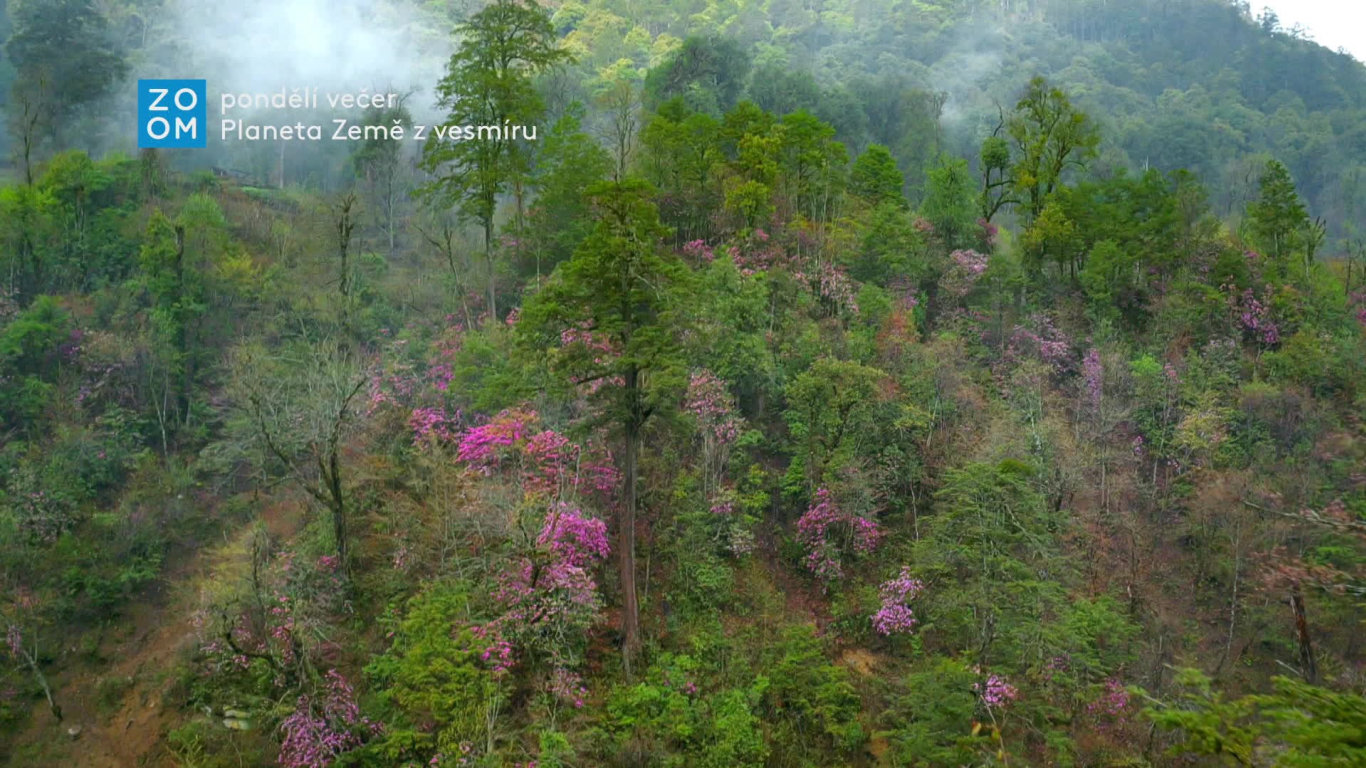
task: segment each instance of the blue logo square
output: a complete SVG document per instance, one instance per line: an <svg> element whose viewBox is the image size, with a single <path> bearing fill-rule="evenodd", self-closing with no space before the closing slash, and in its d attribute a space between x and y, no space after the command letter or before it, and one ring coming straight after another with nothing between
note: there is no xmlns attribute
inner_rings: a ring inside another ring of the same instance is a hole
<svg viewBox="0 0 1366 768"><path fill-rule="evenodd" d="M205 148L207 141L207 102L206 79L138 79L138 148Z"/></svg>

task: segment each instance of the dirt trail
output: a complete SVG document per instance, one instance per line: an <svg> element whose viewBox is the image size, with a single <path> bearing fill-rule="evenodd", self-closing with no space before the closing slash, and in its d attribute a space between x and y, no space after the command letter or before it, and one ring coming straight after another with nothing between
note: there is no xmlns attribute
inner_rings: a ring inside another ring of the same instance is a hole
<svg viewBox="0 0 1366 768"><path fill-rule="evenodd" d="M177 764L164 744L165 731L182 715L168 697L176 683L175 672L182 653L194 640L193 616L200 603L201 589L244 565L254 527L248 523L220 543L191 552L159 577L157 583L128 607L118 623L105 630L91 630L98 638L98 662L82 659L79 648L89 641L72 637L47 673L64 718L60 723L44 706L35 706L27 726L13 738L7 767L58 766L74 768L171 768Z"/></svg>

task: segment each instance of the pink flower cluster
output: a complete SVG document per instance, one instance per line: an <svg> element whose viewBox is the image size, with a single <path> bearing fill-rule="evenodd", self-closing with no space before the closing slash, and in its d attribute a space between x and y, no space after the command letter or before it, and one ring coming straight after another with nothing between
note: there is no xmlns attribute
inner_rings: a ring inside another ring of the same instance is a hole
<svg viewBox="0 0 1366 768"><path fill-rule="evenodd" d="M1093 407L1099 407L1102 398L1104 375L1104 367L1098 348L1092 347L1083 358L1083 380L1088 403Z"/></svg>
<svg viewBox="0 0 1366 768"><path fill-rule="evenodd" d="M996 708L1004 707L1007 703L1018 699L1018 690L1004 678L995 674L990 674L984 684L973 683L973 690L979 693L986 706Z"/></svg>
<svg viewBox="0 0 1366 768"><path fill-rule="evenodd" d="M941 286L946 294L958 299L967 297L988 267L988 257L973 250L956 250L950 256L950 265L944 276Z"/></svg>
<svg viewBox="0 0 1366 768"><path fill-rule="evenodd" d="M606 496L614 492L619 483L619 474L613 464L610 452L592 444L585 448L553 430L534 431L540 417L533 411L510 409L502 412L485 424L466 431L459 439L457 458L489 474L511 462L522 468L521 478L529 491L556 496L566 490L587 488Z"/></svg>
<svg viewBox="0 0 1366 768"><path fill-rule="evenodd" d="M428 408L419 407L413 410L408 423L414 434L414 443L420 445L435 441L441 443L454 442L459 432L460 414L458 410L454 416L448 415L445 409L440 407Z"/></svg>
<svg viewBox="0 0 1366 768"><path fill-rule="evenodd" d="M550 553L553 560L581 568L588 568L597 562L607 559L610 549L606 526L602 520L586 516L577 508L563 503L557 505L547 519L537 540L537 545L544 548Z"/></svg>
<svg viewBox="0 0 1366 768"><path fill-rule="evenodd" d="M709 371L702 370L691 375L685 399L685 410L695 416L703 433L722 445L732 443L740 434L740 420L735 414L735 403L725 383Z"/></svg>
<svg viewBox="0 0 1366 768"><path fill-rule="evenodd" d="M797 522L798 537L807 550L806 565L811 572L824 581L833 581L843 575L842 558L844 550L848 549L857 554L867 554L874 550L882 534L876 522L845 511L835 503L828 489L822 488L816 492L813 504Z"/></svg>
<svg viewBox="0 0 1366 768"><path fill-rule="evenodd" d="M1087 705L1087 712L1094 716L1115 719L1125 715L1131 700L1130 694L1123 684L1116 678L1110 678L1105 681L1103 692L1094 700Z"/></svg>
<svg viewBox="0 0 1366 768"><path fill-rule="evenodd" d="M1057 373L1065 373L1072 369L1074 364L1071 354L1071 343L1056 327L1051 317L1043 314L1036 314L1031 319L1037 331L1023 325L1015 325L1008 344L1007 352L1010 357L1017 358L1026 353L1033 352L1044 362L1052 366Z"/></svg>
<svg viewBox="0 0 1366 768"><path fill-rule="evenodd" d="M534 420L534 415L515 409L501 411L487 423L470 429L461 437L457 450L457 459L478 467L487 473L492 471L503 456L505 450L523 439L527 431L528 422Z"/></svg>
<svg viewBox="0 0 1366 768"><path fill-rule="evenodd" d="M688 257L702 263L709 263L715 260L715 255L713 249L707 245L704 240L698 239L686 243L683 247L683 254Z"/></svg>
<svg viewBox="0 0 1366 768"><path fill-rule="evenodd" d="M367 735L379 733L383 728L361 715L353 689L343 676L334 669L326 674L326 694L317 712L307 696L300 696L295 712L285 719L280 727L284 734L277 762L287 768L327 768L340 756L362 745Z"/></svg>
<svg viewBox="0 0 1366 768"><path fill-rule="evenodd" d="M1270 308L1256 297L1253 291L1250 287L1244 291L1234 304L1242 328L1257 341L1267 346L1274 346L1280 342L1280 330L1278 324L1272 319ZM1265 290L1268 295L1274 290L1269 284Z"/></svg>
<svg viewBox="0 0 1366 768"><path fill-rule="evenodd" d="M903 566L897 577L882 584L879 590L882 601L881 608L870 618L875 630L886 637L898 633L910 633L918 622L908 604L923 591L924 585L920 580L912 578L909 567Z"/></svg>

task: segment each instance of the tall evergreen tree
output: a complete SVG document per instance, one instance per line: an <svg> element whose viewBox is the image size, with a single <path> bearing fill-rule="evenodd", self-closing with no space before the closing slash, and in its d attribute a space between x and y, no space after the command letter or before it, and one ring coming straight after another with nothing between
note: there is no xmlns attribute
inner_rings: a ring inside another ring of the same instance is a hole
<svg viewBox="0 0 1366 768"><path fill-rule="evenodd" d="M525 303L517 329L527 347L538 350L564 344L551 360L552 367L576 385L591 385L599 421L614 427L623 445L617 459L623 482L622 500L617 509L616 531L622 593L624 657L628 673L641 645L635 569L638 467L645 426L651 418L677 399L684 383L682 345L686 291L691 275L676 255L661 246L668 230L661 225L649 185L637 179L598 184L587 192L596 210L597 224L569 261L559 266L548 284ZM566 332L577 340L564 343Z"/></svg>
<svg viewBox="0 0 1366 768"><path fill-rule="evenodd" d="M1271 257L1279 262L1288 257L1309 222L1309 217L1285 165L1273 159L1268 161L1259 181L1259 198L1248 205L1247 216L1250 229L1254 239Z"/></svg>
<svg viewBox="0 0 1366 768"><path fill-rule="evenodd" d="M532 82L535 76L571 58L560 47L548 12L533 0L496 0L460 26L462 40L437 88L438 104L449 111L442 131L472 127L534 126L546 109ZM519 219L529 156L525 137L504 136L498 129L470 138L430 135L424 148L422 167L438 177L425 191L430 198L455 205L462 215L477 222L483 231L489 317L496 317L496 279L493 250L495 219L499 198L510 189L516 194Z"/></svg>

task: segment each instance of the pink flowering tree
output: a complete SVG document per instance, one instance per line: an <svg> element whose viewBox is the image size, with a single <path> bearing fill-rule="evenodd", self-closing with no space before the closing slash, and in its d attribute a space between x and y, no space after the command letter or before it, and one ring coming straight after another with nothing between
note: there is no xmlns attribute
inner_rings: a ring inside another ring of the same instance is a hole
<svg viewBox="0 0 1366 768"><path fill-rule="evenodd" d="M254 668L269 673L273 688L287 691L309 679L314 660L332 649L320 641L331 618L349 610L347 585L337 555L324 555L312 558L285 549L267 558L259 546L253 550L253 558L258 564L250 593L197 613L194 622L200 641L199 652L205 674L245 674Z"/></svg>
<svg viewBox="0 0 1366 768"><path fill-rule="evenodd" d="M594 573L607 558L610 550L605 523L569 503L552 504L531 550L518 558L499 576L492 598L498 614L490 621L472 627L472 634L482 646L479 656L499 678L521 667L527 674L548 669L545 691L557 702L583 707L583 686L575 668L580 664L589 632L599 619L602 599Z"/></svg>
<svg viewBox="0 0 1366 768"><path fill-rule="evenodd" d="M1016 325L1007 343L1006 357L1011 360L1017 360L1028 357L1034 357L1051 366L1054 372L1060 374L1075 371L1075 359L1072 352L1073 346L1071 340L1057 328L1052 318L1048 315L1040 313L1032 316L1027 324Z"/></svg>
<svg viewBox="0 0 1366 768"><path fill-rule="evenodd" d="M949 265L941 281L941 289L947 297L961 304L974 289L988 268L988 256L972 250L958 250L950 254Z"/></svg>
<svg viewBox="0 0 1366 768"><path fill-rule="evenodd" d="M610 453L594 442L585 446L574 442L556 430L543 428L538 415L532 409L506 409L482 424L463 431L455 442L456 459L487 475L501 474L515 480L525 492L553 500L566 501L576 499L581 492L590 492L605 500L610 499L619 481Z"/></svg>
<svg viewBox="0 0 1366 768"><path fill-rule="evenodd" d="M1281 326L1275 319L1270 302L1275 290L1269 283L1264 287L1261 297L1250 287L1239 294L1230 294L1230 307L1245 338L1262 348L1271 348L1279 345L1282 335Z"/></svg>
<svg viewBox="0 0 1366 768"><path fill-rule="evenodd" d="M798 538L806 551L805 566L827 586L844 575L844 563L850 558L868 554L875 550L882 533L876 522L847 511L837 504L829 490L823 487L818 489L811 505L797 523Z"/></svg>
<svg viewBox="0 0 1366 768"><path fill-rule="evenodd" d="M870 618L874 628L880 635L889 636L911 633L918 622L909 604L925 589L923 583L911 576L909 567L903 566L897 577L883 583L879 589L881 604L878 610Z"/></svg>
<svg viewBox="0 0 1366 768"><path fill-rule="evenodd" d="M339 757L363 745L368 738L381 732L381 726L361 715L352 686L340 673L333 669L325 675L319 694L315 698L304 694L298 698L294 712L283 721L280 727L282 741L277 763L285 768L327 768L335 763Z"/></svg>
<svg viewBox="0 0 1366 768"><path fill-rule="evenodd" d="M720 487L729 455L730 447L739 437L743 422L736 412L735 403L725 382L705 369L691 375L685 398L684 410L693 416L702 450L703 484L704 498L709 502Z"/></svg>

